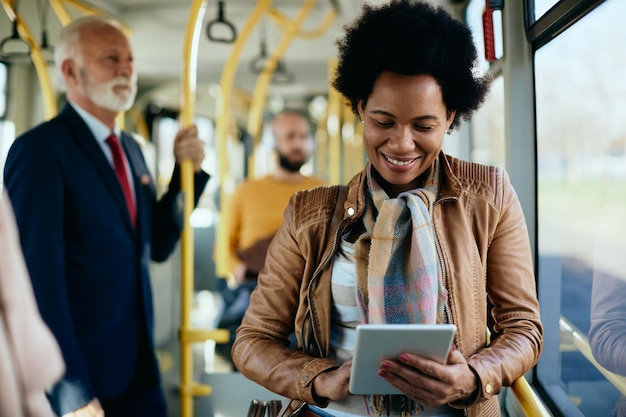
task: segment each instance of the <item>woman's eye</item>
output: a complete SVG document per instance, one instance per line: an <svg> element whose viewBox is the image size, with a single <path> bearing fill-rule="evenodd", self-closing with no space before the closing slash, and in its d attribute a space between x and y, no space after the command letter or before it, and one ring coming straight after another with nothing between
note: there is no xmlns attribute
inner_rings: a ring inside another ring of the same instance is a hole
<svg viewBox="0 0 626 417"><path fill-rule="evenodd" d="M433 127L432 126L414 125L414 129L420 131L429 131L433 129Z"/></svg>
<svg viewBox="0 0 626 417"><path fill-rule="evenodd" d="M375 121L376 124L381 127L389 127L393 125L393 122L389 122Z"/></svg>

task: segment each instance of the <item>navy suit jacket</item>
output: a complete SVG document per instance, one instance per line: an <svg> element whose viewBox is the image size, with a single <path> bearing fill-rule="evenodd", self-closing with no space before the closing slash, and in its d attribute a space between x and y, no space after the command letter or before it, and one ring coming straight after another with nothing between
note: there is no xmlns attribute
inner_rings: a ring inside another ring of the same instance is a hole
<svg viewBox="0 0 626 417"><path fill-rule="evenodd" d="M104 399L116 397L127 389L137 365L138 354L149 358L144 377L158 387L159 379L153 340L153 308L149 269L151 260L164 261L174 248L181 233L182 209L180 195L180 174L176 167L167 192L157 201L156 190L139 146L130 136L123 134L121 140L132 172L137 208L137 227L133 229L122 191L113 169L86 124L71 106L67 105L57 117L34 128L15 140L9 152L5 168L5 185L14 207L23 250L41 315L58 340L66 365L65 377L48 392L54 411L61 415L84 405L94 397ZM195 176L195 199L196 203L208 179L208 174L201 172Z"/></svg>

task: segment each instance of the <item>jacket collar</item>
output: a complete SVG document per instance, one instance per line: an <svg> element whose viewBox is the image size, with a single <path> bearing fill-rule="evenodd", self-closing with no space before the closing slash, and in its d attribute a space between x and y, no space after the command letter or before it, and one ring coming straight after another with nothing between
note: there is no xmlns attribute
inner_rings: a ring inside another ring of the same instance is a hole
<svg viewBox="0 0 626 417"><path fill-rule="evenodd" d="M365 206L365 192L367 185L367 177L366 170L364 169L349 181L347 198L344 204L344 218L360 218L364 212ZM456 166L460 160L441 152L439 156L440 161L443 168L439 194L437 200L452 198L458 198L462 191L461 181L454 172L453 166Z"/></svg>

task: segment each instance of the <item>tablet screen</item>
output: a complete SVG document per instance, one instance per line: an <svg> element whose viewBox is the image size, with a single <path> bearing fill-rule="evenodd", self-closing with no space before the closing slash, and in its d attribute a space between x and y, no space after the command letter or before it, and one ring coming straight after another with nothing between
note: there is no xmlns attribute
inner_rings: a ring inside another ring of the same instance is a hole
<svg viewBox="0 0 626 417"><path fill-rule="evenodd" d="M405 352L415 353L432 359L444 364L451 348L456 327L451 324L362 324L357 326L356 343L352 365L349 389L352 394L402 394L377 374L382 359L397 359L400 353Z"/></svg>

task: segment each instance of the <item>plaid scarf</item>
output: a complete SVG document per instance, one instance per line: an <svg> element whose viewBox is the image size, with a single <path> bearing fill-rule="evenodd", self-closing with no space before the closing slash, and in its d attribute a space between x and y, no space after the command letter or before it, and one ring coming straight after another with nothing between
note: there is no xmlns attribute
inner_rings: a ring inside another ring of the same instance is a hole
<svg viewBox="0 0 626 417"><path fill-rule="evenodd" d="M371 165L367 168L368 198L363 219L366 232L356 241L355 255L357 274L357 298L362 311L361 321L365 323L419 323L432 324L444 322L444 307L447 300L447 292L443 285L434 239L430 213L438 192L439 178L439 164L437 159L431 169L424 187L399 194L397 198L390 199L371 174Z"/></svg>
<svg viewBox="0 0 626 417"><path fill-rule="evenodd" d="M432 324L445 322L444 309L447 302L447 291L443 285L441 271L439 267L431 220L432 208L437 196L439 187L439 163L437 159L431 168L423 188L416 189L401 193L395 198L390 198L372 176L370 164L367 168L367 201L363 221L366 231L356 242L355 255L357 278L357 300L361 310L361 322L366 323L419 323ZM367 407L377 415L381 415L397 405L402 414L408 416L422 409L421 405L404 396L373 395L366 398Z"/></svg>

